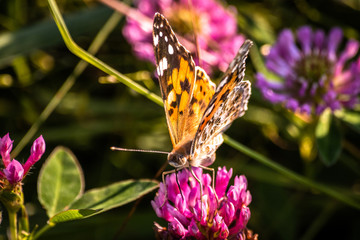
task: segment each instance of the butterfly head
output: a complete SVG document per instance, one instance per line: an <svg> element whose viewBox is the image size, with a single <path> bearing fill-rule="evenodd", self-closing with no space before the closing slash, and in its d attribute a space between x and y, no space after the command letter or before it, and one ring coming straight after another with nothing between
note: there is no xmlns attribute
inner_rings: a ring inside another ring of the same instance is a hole
<svg viewBox="0 0 360 240"><path fill-rule="evenodd" d="M169 165L170 165L177 169L179 168L183 168L188 166L188 161L187 157L183 155L176 152L170 152L168 155L168 161Z"/></svg>

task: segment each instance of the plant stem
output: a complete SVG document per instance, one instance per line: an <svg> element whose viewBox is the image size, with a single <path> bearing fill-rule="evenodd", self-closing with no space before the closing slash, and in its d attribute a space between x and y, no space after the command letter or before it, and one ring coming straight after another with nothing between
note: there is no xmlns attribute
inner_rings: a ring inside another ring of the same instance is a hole
<svg viewBox="0 0 360 240"><path fill-rule="evenodd" d="M36 232L35 237L34 235L33 240L37 239L39 237L45 232L51 228L55 226L56 225L52 225L48 224L46 225L40 229L40 230Z"/></svg>
<svg viewBox="0 0 360 240"><path fill-rule="evenodd" d="M17 213L14 211L10 211L12 210L8 211L9 219L10 238L12 240L17 240Z"/></svg>
<svg viewBox="0 0 360 240"><path fill-rule="evenodd" d="M31 140L38 130L43 123L56 108L72 87L75 83L77 78L86 68L90 64L85 61L81 60L75 67L73 71L69 77L65 81L36 120L25 135L21 140L12 153L12 157L16 157L26 144ZM99 32L89 47L88 52L92 54L96 54L108 36L113 30L117 26L121 19L120 15L116 13L113 13L103 27Z"/></svg>
<svg viewBox="0 0 360 240"><path fill-rule="evenodd" d="M21 210L21 216L19 220L19 230L21 235L21 231L24 231L28 233L29 231L29 224L28 215L26 209L24 205L22 205Z"/></svg>
<svg viewBox="0 0 360 240"><path fill-rule="evenodd" d="M161 98L147 89L140 85L135 82L126 76L120 73L97 58L93 56L78 46L73 40L62 17L57 5L56 4L55 0L48 0L49 5L51 13L52 14L62 36L66 45L72 53L86 61L99 69L112 76L116 77L118 81L124 84L128 87L145 96L157 104L162 105L163 103Z"/></svg>
<svg viewBox="0 0 360 240"><path fill-rule="evenodd" d="M273 161L268 158L245 146L239 143L233 139L228 136L224 135L224 141L230 146L236 149L250 157L256 160L278 172L287 177L310 188L315 189L332 197L355 208L360 209L360 204L359 202L336 190L323 184L317 183L290 170Z"/></svg>

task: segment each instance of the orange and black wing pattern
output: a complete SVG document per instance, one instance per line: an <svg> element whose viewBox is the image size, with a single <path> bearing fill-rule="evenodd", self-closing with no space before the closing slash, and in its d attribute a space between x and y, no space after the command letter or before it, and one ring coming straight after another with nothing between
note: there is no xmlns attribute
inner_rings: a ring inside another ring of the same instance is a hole
<svg viewBox="0 0 360 240"><path fill-rule="evenodd" d="M193 59L190 53L184 46L180 44L178 40L165 17L156 12L154 19L153 28L153 43L157 66L157 71L168 126L172 142L174 147L179 143L185 139L192 139L195 135L202 116L215 91L215 86L204 71L200 67L196 67Z"/></svg>
<svg viewBox="0 0 360 240"><path fill-rule="evenodd" d="M230 64L215 93L212 98L203 115L195 136L191 149L192 161L191 166L206 166L212 163L207 160L213 156L216 150L222 142L221 134L227 129L236 118L243 116L247 108L248 101L251 93L251 85L249 81L244 81L245 71L245 62L249 52L250 48L253 44L251 40L246 40L239 50L234 60Z"/></svg>

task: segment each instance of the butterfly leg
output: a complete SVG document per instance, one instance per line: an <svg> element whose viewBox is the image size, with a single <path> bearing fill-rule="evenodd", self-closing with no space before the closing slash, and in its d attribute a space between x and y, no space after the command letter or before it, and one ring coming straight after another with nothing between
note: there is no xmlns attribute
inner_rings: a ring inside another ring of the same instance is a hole
<svg viewBox="0 0 360 240"><path fill-rule="evenodd" d="M215 183L215 172L214 168L211 168L199 165L201 166L198 166L205 170L210 171L211 171L212 175L212 188L214 192L216 199L217 203L219 203L218 197L216 193L214 185Z"/></svg>
<svg viewBox="0 0 360 240"><path fill-rule="evenodd" d="M203 200L202 202L203 198L202 200L203 194L203 186L200 180L195 174L191 166L189 166L189 168L191 172L191 173L198 183L199 183L200 187L200 191L201 207L200 205L201 209L201 216L202 218L203 210Z"/></svg>
<svg viewBox="0 0 360 240"><path fill-rule="evenodd" d="M165 188L166 194L165 192L166 197L165 199L167 199L167 187L165 181L165 175L173 173L175 173L176 177L176 182L183 200L185 200L185 198L183 194L182 189L181 189L178 177L178 171L182 169L183 168L178 168L180 169L176 169L168 171L164 171L162 174L162 179L164 186L165 184ZM166 200L165 200L163 204L161 206L162 208L165 204Z"/></svg>

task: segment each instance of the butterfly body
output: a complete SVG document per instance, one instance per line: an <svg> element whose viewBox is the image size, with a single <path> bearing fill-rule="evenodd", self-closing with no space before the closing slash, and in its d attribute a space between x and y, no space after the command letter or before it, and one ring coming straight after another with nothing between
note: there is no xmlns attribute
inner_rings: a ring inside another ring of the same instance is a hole
<svg viewBox="0 0 360 240"><path fill-rule="evenodd" d="M178 40L165 17L156 12L154 19L153 30L153 43L157 66L157 72L165 110L167 122L173 146L173 150L168 154L168 163L176 169L188 167L207 167L215 161L215 153L217 149L223 142L222 134L236 118L241 117L247 109L247 104L251 93L250 81L243 81L245 70L245 61L252 43L250 40L245 41L234 60L230 63L229 67L217 88L202 68L196 65L190 53Z"/></svg>

